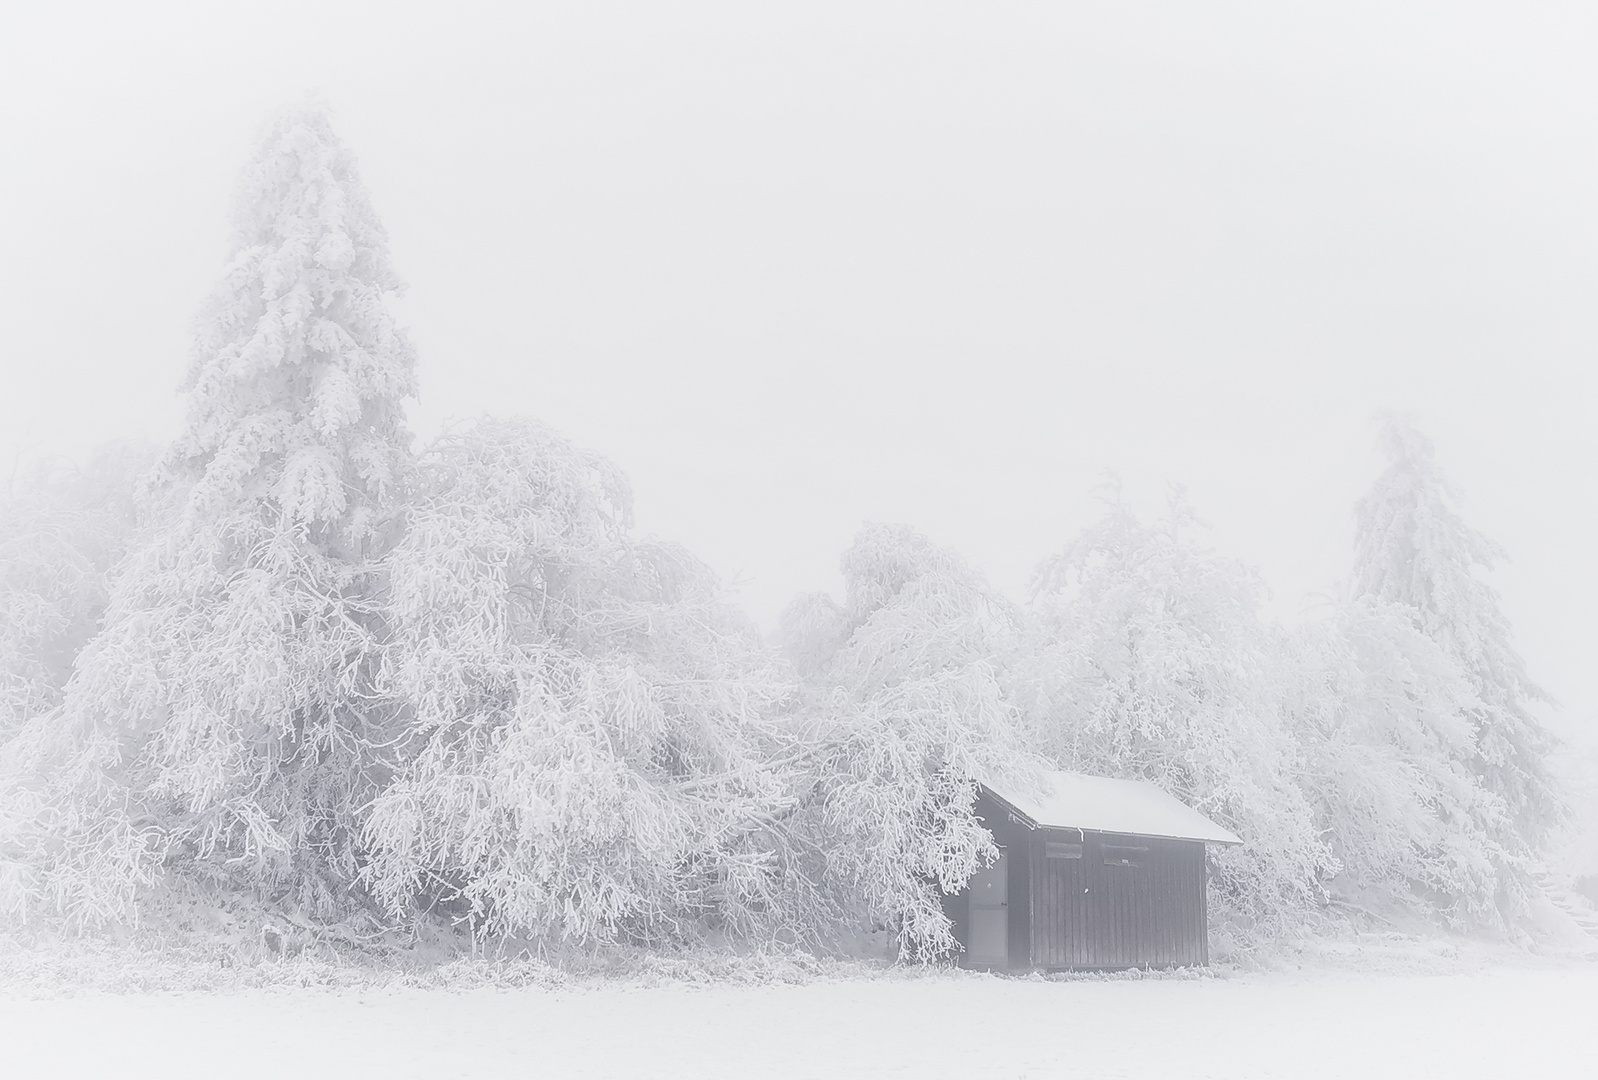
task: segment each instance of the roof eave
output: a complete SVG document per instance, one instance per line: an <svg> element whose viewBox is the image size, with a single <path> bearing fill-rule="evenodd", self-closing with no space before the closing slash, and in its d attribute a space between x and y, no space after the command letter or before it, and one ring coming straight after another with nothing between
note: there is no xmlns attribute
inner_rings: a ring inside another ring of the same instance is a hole
<svg viewBox="0 0 1598 1080"><path fill-rule="evenodd" d="M1103 836L1165 840L1211 844L1225 846L1239 846L1244 842L1239 839L1227 839L1197 836L1101 829L1040 823L1035 826L1040 829L1081 833L1091 832Z"/></svg>
<svg viewBox="0 0 1598 1080"><path fill-rule="evenodd" d="M986 784L978 781L978 786L983 793L1006 809L1011 816L1013 820L1030 830L1049 827L1040 823L1030 815L999 794Z"/></svg>
<svg viewBox="0 0 1598 1080"><path fill-rule="evenodd" d="M978 785L982 792L1005 808L1013 818L1030 830L1049 829L1082 833L1093 832L1099 835L1118 836L1194 842L1224 846L1241 846L1244 841L1235 837L1228 839L1119 831L1089 828L1072 825L1061 825L1040 821L1005 798L984 782L978 781Z"/></svg>

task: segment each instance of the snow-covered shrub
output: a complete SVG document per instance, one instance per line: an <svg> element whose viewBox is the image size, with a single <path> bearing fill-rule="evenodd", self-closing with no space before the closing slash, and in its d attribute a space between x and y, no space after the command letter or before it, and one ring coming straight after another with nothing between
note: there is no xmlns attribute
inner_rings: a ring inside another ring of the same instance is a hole
<svg viewBox="0 0 1598 1080"><path fill-rule="evenodd" d="M785 795L776 773L762 758L761 733L788 690L753 630L726 604L713 574L679 547L632 538L630 489L615 467L532 422L486 422L442 437L421 459L404 537L387 559L389 640L383 651L382 690L404 710L403 764L376 800L362 833L373 854L365 880L397 916L436 904L470 919L484 932L580 942L690 940L712 931L742 935L777 932L784 921L782 864L770 831Z"/></svg>
<svg viewBox="0 0 1598 1080"><path fill-rule="evenodd" d="M386 239L352 161L319 109L294 109L272 122L239 186L228 267L199 319L187 382L188 416L183 430L156 467L150 498L160 520L152 538L130 557L114 581L101 632L81 653L60 709L30 724L10 757L0 814L0 849L13 908L30 901L86 924L129 916L135 888L166 870L256 891L324 917L347 907L357 874L360 815L381 782L394 716L371 689L383 621L374 601L374 560L384 549L410 458L401 402L414 392L414 352L388 306L399 284L388 263Z"/></svg>
<svg viewBox="0 0 1598 1080"><path fill-rule="evenodd" d="M138 444L116 443L98 448L85 468L50 462L12 483L0 502L0 742L25 722L58 706L76 656L96 630L107 601L109 573L135 540L137 521L134 493L139 475L151 464L153 452Z"/></svg>
<svg viewBox="0 0 1598 1080"><path fill-rule="evenodd" d="M1178 501L1167 520L1145 525L1120 504L1037 571L1033 590L1034 640L1012 672L1013 693L1024 711L1033 744L1060 769L1151 781L1237 832L1244 845L1211 850L1213 916L1254 939L1276 934L1301 922L1322 902L1322 880L1336 868L1300 784L1303 762L1282 714L1284 669L1280 636L1258 614L1263 588L1253 573L1199 545L1191 513Z"/></svg>
<svg viewBox="0 0 1598 1080"><path fill-rule="evenodd" d="M841 561L848 593L841 607L825 596L802 596L783 614L782 644L803 679L803 699L787 734L795 749L797 809L788 820L796 846L817 853L816 870L840 920L856 929L882 923L895 929L901 956L917 960L946 956L958 948L940 898L957 891L998 852L974 813L977 780L987 778L1024 783L1041 763L1026 752L1017 734L1015 711L1001 693L1000 670L1018 639L1018 612L960 558L903 526L872 526L863 530Z"/></svg>

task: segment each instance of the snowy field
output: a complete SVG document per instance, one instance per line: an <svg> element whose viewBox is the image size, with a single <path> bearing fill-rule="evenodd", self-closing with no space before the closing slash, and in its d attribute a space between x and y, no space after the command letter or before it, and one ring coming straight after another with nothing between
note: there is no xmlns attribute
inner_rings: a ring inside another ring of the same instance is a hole
<svg viewBox="0 0 1598 1080"><path fill-rule="evenodd" d="M252 991L227 994L82 995L0 1001L0 1072L9 1077L320 1077L357 1078L546 1076L567 1078L1170 1077L1573 1077L1598 1076L1598 963L1492 968L1445 975L1269 973L1227 977L1057 981L964 975L820 981L797 985L484 990Z"/></svg>

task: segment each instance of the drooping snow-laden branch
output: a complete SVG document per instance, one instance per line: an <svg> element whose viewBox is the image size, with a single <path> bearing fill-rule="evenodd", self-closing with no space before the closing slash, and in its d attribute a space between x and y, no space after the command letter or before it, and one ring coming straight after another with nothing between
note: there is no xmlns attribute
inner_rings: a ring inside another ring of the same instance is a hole
<svg viewBox="0 0 1598 1080"><path fill-rule="evenodd" d="M789 691L755 634L726 604L710 572L680 548L632 538L629 493L617 470L537 424L487 421L444 437L422 457L405 533L386 563L389 641L384 651L380 686L401 706L414 737L404 764L375 803L362 834L374 853L365 877L393 912L445 902L488 932L567 940L679 940L717 931L778 933L794 914L779 910L783 873L771 825L786 796L778 773L763 760L773 716Z"/></svg>

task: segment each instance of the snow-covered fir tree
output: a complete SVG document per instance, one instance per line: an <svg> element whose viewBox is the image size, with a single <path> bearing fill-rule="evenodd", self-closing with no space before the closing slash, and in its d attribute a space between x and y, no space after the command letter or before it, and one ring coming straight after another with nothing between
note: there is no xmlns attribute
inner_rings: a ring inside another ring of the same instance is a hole
<svg viewBox="0 0 1598 1080"><path fill-rule="evenodd" d="M388 607L392 636L383 656L383 689L402 706L412 734L396 777L378 797L363 833L374 855L368 881L395 916L436 909L469 921L480 932L529 936L545 942L683 942L710 935L779 936L803 916L786 897L789 880L772 827L786 799L764 732L789 689L753 629L727 603L710 570L678 546L633 538L629 486L614 466L535 423L485 421L443 437L423 455L405 536L388 558Z"/></svg>
<svg viewBox="0 0 1598 1080"><path fill-rule="evenodd" d="M1019 612L959 556L904 526L867 526L841 560L847 595L841 606L823 594L799 597L782 615L783 649L802 677L803 699L788 735L795 746L797 810L789 822L796 844L818 856L814 873L826 884L835 917L847 928L890 927L896 935L901 957L919 960L947 956L958 949L941 898L962 889L972 874L998 855L992 837L973 813L979 778L1026 787L1043 763L1027 752L1018 733L1016 712L1001 691L1000 673L1020 637Z"/></svg>
<svg viewBox="0 0 1598 1080"><path fill-rule="evenodd" d="M187 380L188 419L155 470L149 499L163 515L160 533L130 560L114 584L101 632L79 658L63 704L18 753L33 772L7 813L13 891L89 922L126 915L136 885L154 880L165 869L258 892L321 917L346 909L357 874L361 813L383 778L394 716L372 689L383 620L376 606L376 564L389 540L411 457L401 403L415 392L415 353L390 304L401 285L389 262L387 239L348 151L319 107L287 109L269 125L237 191L226 270L199 317Z"/></svg>
<svg viewBox="0 0 1598 1080"><path fill-rule="evenodd" d="M1486 789L1502 801L1513 829L1496 838L1503 850L1524 857L1540 845L1562 814L1562 803L1545 762L1553 742L1532 710L1548 696L1533 682L1513 644L1511 626L1500 608L1497 593L1481 575L1505 557L1503 550L1465 522L1457 510L1457 493L1437 467L1432 442L1407 423L1390 417L1381 429L1380 446L1388 464L1357 508L1353 595L1394 605L1404 610L1415 628L1436 642L1464 673L1475 699L1464 710L1474 734L1467 761Z"/></svg>

